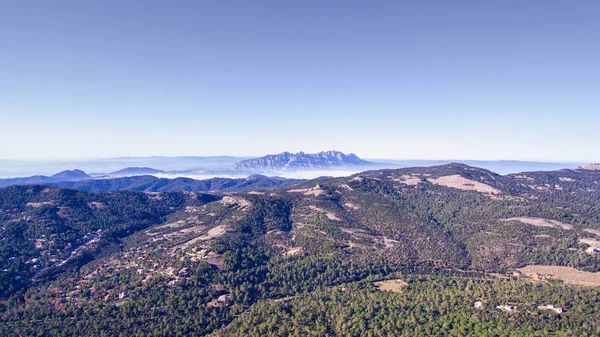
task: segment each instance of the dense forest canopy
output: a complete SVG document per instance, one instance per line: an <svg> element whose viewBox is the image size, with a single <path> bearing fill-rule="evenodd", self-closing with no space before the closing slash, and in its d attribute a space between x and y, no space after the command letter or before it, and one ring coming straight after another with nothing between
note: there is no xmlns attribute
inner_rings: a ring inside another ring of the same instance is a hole
<svg viewBox="0 0 600 337"><path fill-rule="evenodd" d="M458 163L436 167L370 171L343 178L322 178L268 190L213 194L194 192L142 192L120 191L93 193L47 186L16 186L0 189L0 332L5 335L210 336L449 336L599 336L600 263L600 172L585 170L530 172L504 176ZM382 290L380 284L393 284L396 288ZM551 273L544 266L555 266Z"/></svg>

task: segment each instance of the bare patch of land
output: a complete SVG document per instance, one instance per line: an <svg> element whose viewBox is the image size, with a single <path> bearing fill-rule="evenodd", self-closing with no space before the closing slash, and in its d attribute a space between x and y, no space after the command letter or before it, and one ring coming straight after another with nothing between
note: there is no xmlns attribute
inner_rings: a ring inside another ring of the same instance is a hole
<svg viewBox="0 0 600 337"><path fill-rule="evenodd" d="M220 200L220 203L224 205L237 206L242 210L247 210L251 205L249 201L243 198L235 196L224 196L222 200Z"/></svg>
<svg viewBox="0 0 600 337"><path fill-rule="evenodd" d="M340 227L340 230L345 233L350 234L352 234L361 233L365 231L361 229L352 228L348 228Z"/></svg>
<svg viewBox="0 0 600 337"><path fill-rule="evenodd" d="M387 238L388 237L384 237L383 240L384 240L384 244L386 247L387 248L393 247L394 245L395 244L399 242L399 241Z"/></svg>
<svg viewBox="0 0 600 337"><path fill-rule="evenodd" d="M389 292L400 293L402 292L402 288L408 285L408 284L400 279L395 279L391 280L388 280L376 282L373 284L378 287L380 291Z"/></svg>
<svg viewBox="0 0 600 337"><path fill-rule="evenodd" d="M565 283L570 284L590 286L600 287L600 273L594 273L581 271L571 267L557 266L530 265L517 270L522 273L531 277L535 280L553 279L557 280L561 280Z"/></svg>
<svg viewBox="0 0 600 337"><path fill-rule="evenodd" d="M566 224L556 220L547 219L530 217L516 217L514 218L502 219L502 221L517 221L534 226L539 227L552 227L556 228L558 227L567 230L572 230L573 226L569 224Z"/></svg>
<svg viewBox="0 0 600 337"><path fill-rule="evenodd" d="M360 207L352 203L345 203L344 205L349 208L352 209L356 210L360 209Z"/></svg>
<svg viewBox="0 0 600 337"><path fill-rule="evenodd" d="M190 245L200 241L205 241L210 240L223 235L226 233L226 229L224 225L220 225L209 230L206 234L189 240L173 248L176 248L174 249L180 248L184 248Z"/></svg>
<svg viewBox="0 0 600 337"><path fill-rule="evenodd" d="M579 242L589 245L590 247L594 247L600 249L600 240L591 239L585 238L579 238Z"/></svg>
<svg viewBox="0 0 600 337"><path fill-rule="evenodd" d="M294 255L299 253L303 251L302 247L291 247L286 251L282 254L287 256L291 255Z"/></svg>
<svg viewBox="0 0 600 337"><path fill-rule="evenodd" d="M95 202L88 202L87 205L92 209L102 209L106 207L107 206L103 203L101 202L97 202L93 201Z"/></svg>
<svg viewBox="0 0 600 337"><path fill-rule="evenodd" d="M223 267L223 262L220 255L213 252L209 252L203 259L203 260L212 265L215 265L217 268L222 269Z"/></svg>
<svg viewBox="0 0 600 337"><path fill-rule="evenodd" d="M600 236L600 230L596 229L584 229L584 231L590 233L594 234L598 236Z"/></svg>
<svg viewBox="0 0 600 337"><path fill-rule="evenodd" d="M399 178L394 178L391 180L398 182L408 185L414 186L419 184L422 180L422 178L418 176L412 175L403 175Z"/></svg>
<svg viewBox="0 0 600 337"><path fill-rule="evenodd" d="M315 211L325 213L328 219L337 221L341 221L341 219L334 214L316 206L312 205L308 207L310 208L310 209Z"/></svg>
<svg viewBox="0 0 600 337"><path fill-rule="evenodd" d="M45 201L47 202L30 202L26 203L26 206L35 208L39 208L43 206L46 206L55 205L55 202L49 201Z"/></svg>
<svg viewBox="0 0 600 337"><path fill-rule="evenodd" d="M322 189L320 185L316 186L312 188L302 189L295 189L289 190L286 192L291 192L302 193L305 195L313 195L315 196L324 195L328 193L326 191Z"/></svg>
<svg viewBox="0 0 600 337"><path fill-rule="evenodd" d="M427 180L432 183L435 184L453 188L470 191L475 191L484 193L495 194L501 194L501 191L490 186L486 184L465 178L459 175L453 175L449 176L444 176L437 178L428 178Z"/></svg>

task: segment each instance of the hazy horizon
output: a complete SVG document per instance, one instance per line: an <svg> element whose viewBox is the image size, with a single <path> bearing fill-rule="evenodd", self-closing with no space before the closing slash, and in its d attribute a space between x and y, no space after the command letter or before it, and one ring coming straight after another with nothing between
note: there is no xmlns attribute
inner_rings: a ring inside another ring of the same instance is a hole
<svg viewBox="0 0 600 337"><path fill-rule="evenodd" d="M282 151L282 152L253 155L231 155L227 154L219 155L156 155L143 156L129 155L111 157L69 157L13 158L0 158L0 161L11 161L16 162L20 161L27 162L63 162L104 160L127 159L167 158L213 158L226 157L240 159L245 159L258 158L269 155L276 155L285 152L289 152L296 153L291 151ZM355 154L360 158L369 161L374 161L379 160L384 162L389 161L470 161L496 162L509 161L521 162L556 163L595 163L598 161L592 160L558 160L516 159L512 158L494 159L464 158L440 157L439 158L427 157L418 158L412 157L366 157L354 152L343 152L346 154ZM297 151L307 153L317 153L329 150L323 150L315 152Z"/></svg>
<svg viewBox="0 0 600 337"><path fill-rule="evenodd" d="M555 162L504 160L494 161L459 159L400 159L364 158L373 164L365 166L333 166L329 168L322 167L264 171L259 169L248 171L234 169L234 164L240 160L256 157L241 157L229 156L207 157L196 156L176 157L154 156L149 157L90 158L84 159L16 160L0 159L0 179L55 174L61 171L79 169L89 174L106 174L130 167L147 167L165 171L164 173L152 174L158 177L169 178L184 177L196 179L207 179L216 177L229 178L241 178L255 173L260 174L290 178L310 179L322 176L345 176L368 170L440 165L453 162L458 162L487 169L500 174L514 173L528 171L551 170L567 168L574 168L586 162Z"/></svg>
<svg viewBox="0 0 600 337"><path fill-rule="evenodd" d="M0 158L20 159L99 158L160 155L177 156L194 154L252 156L300 150L311 153L330 148L353 153L365 158L416 159L467 158L471 160L500 160L596 162L600 120L600 71L597 56L600 52L600 1L513 2L441 1L398 2L306 1L297 3L262 1L229 3L185 1L174 4L155 0L119 3L61 0L52 2L8 1L2 5L0 38L7 47L0 55L0 144Z"/></svg>

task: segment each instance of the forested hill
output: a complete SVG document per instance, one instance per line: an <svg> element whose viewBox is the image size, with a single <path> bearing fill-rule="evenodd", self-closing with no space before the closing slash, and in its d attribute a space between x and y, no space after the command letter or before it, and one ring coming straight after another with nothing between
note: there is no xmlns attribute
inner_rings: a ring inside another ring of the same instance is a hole
<svg viewBox="0 0 600 337"><path fill-rule="evenodd" d="M9 186L18 185L52 184L53 183L67 181L78 181L82 180L91 179L92 177L88 175L84 172L80 170L77 169L73 170L66 170L50 176L38 175L29 177L15 178L0 179L0 188Z"/></svg>
<svg viewBox="0 0 600 337"><path fill-rule="evenodd" d="M223 192L245 192L255 190L268 189L292 185L302 181L298 179L290 179L275 177L269 177L261 175L252 175L246 178L214 178L203 180L197 180L189 178L176 178L172 179L155 177L150 175L145 175L141 176L136 176L116 178L96 179L80 181L68 181L50 184L62 188L71 188L89 192L105 192L119 190L139 191L148 192L173 192L177 191L196 192L216 191Z"/></svg>
<svg viewBox="0 0 600 337"><path fill-rule="evenodd" d="M93 193L44 186L23 186L0 189L1 333L5 335L242 336L464 336L483 335L506 336L594 336L600 334L597 316L600 306L600 258L593 248L600 248L600 171L569 170L501 176L482 169L456 164L435 167L370 171L343 178L321 178L278 188L223 195L189 192L142 192L120 191Z"/></svg>

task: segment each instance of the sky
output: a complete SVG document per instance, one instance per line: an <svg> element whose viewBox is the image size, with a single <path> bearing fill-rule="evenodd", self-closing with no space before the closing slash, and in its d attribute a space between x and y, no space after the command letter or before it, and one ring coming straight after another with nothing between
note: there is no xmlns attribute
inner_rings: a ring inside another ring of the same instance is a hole
<svg viewBox="0 0 600 337"><path fill-rule="evenodd" d="M0 11L0 159L50 159L131 156L200 156L223 155L252 156L289 151L315 152L333 149L355 153L364 158L574 161L600 161L600 19L600 1L571 0L469 1L359 1L349 0L231 1L1 0Z"/></svg>

